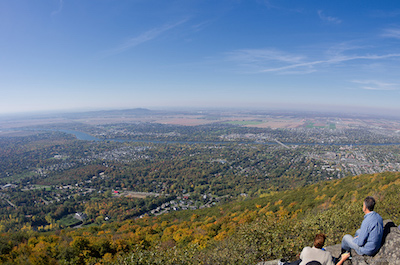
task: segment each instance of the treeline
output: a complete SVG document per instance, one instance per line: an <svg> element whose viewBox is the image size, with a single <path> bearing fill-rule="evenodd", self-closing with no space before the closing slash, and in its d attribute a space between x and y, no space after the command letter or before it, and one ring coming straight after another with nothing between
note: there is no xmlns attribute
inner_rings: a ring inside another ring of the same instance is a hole
<svg viewBox="0 0 400 265"><path fill-rule="evenodd" d="M120 196L113 196L111 189L101 193L90 194L88 193L77 193L67 190L63 193L63 197L57 196L58 192L53 188L39 188L20 192L11 193L10 197L4 198L0 198L0 232L15 232L27 227L32 230L39 231L53 231L62 228L69 227L68 220L78 212L82 212L86 216L82 223L76 220L71 224L76 224L89 225L93 224L100 225L104 223L108 220L113 221L121 221L135 218L149 211L158 207L164 203L177 198L173 195L167 196L136 198ZM17 207L11 206L6 200L12 201ZM49 201L55 198L59 199L56 201Z"/></svg>
<svg viewBox="0 0 400 265"><path fill-rule="evenodd" d="M110 222L80 229L64 229L53 232L39 233L25 226L19 233L3 233L1 239L0 259L3 264L254 264L259 261L274 259L280 257L294 257L305 245L310 245L316 232L322 232L328 234L327 245L338 243L345 233L354 233L361 223L363 216L361 209L363 198L368 195L374 196L378 203L376 209L384 219L390 219L399 225L400 220L400 208L398 204L398 195L400 191L400 173L387 173L356 176L307 186L288 191L267 193L257 198L227 204L203 210L175 212L157 217L148 217L117 222Z"/></svg>

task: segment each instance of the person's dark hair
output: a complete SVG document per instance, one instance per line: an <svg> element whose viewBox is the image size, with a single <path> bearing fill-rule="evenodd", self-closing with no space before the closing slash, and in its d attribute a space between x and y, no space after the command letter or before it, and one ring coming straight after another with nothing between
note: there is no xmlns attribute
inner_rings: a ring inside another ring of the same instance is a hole
<svg viewBox="0 0 400 265"><path fill-rule="evenodd" d="M314 245L314 247L321 249L324 245L324 244L326 237L324 234L317 234L315 237L313 245Z"/></svg>
<svg viewBox="0 0 400 265"><path fill-rule="evenodd" d="M369 196L365 198L364 201L366 207L369 211L373 211L374 209L375 203L375 199L373 197Z"/></svg>

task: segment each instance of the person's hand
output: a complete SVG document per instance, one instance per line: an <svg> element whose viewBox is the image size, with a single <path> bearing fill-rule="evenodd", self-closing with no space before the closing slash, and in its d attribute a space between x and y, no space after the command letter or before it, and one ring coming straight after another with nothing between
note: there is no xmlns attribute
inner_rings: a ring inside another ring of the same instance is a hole
<svg viewBox="0 0 400 265"><path fill-rule="evenodd" d="M350 257L350 253L343 253L341 256L341 260L343 260L343 261L348 259Z"/></svg>

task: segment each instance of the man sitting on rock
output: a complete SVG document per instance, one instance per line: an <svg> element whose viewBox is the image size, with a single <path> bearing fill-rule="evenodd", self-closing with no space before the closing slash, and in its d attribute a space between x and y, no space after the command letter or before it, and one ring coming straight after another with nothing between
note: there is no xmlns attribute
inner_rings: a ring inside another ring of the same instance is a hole
<svg viewBox="0 0 400 265"><path fill-rule="evenodd" d="M381 246L383 235L383 222L382 218L378 213L374 212L375 200L373 197L369 196L364 199L363 206L363 211L365 214L364 219L361 225L361 228L357 230L354 237L348 234L343 237L341 246L342 248L342 252L350 252L351 249L354 249L357 254L362 255L366 255L371 256L377 253L377 252Z"/></svg>

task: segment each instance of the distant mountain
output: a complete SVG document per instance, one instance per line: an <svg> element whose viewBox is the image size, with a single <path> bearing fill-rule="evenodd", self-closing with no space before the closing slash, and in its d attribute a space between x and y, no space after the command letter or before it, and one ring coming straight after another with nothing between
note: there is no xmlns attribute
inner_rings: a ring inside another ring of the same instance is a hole
<svg viewBox="0 0 400 265"><path fill-rule="evenodd" d="M105 117L109 116L126 115L146 115L154 112L156 112L151 110L143 108L137 108L133 109L113 110L108 110L92 111L75 113L62 114L69 118L73 118L92 117Z"/></svg>

